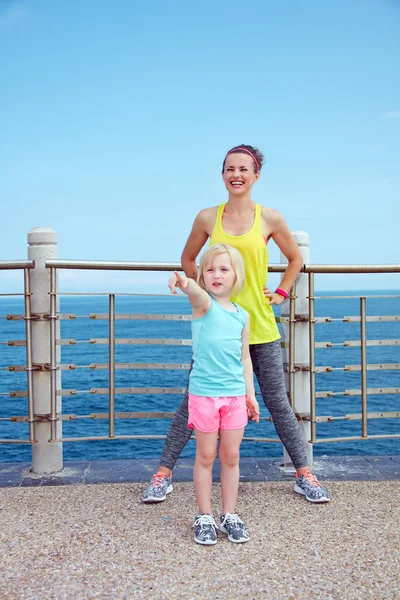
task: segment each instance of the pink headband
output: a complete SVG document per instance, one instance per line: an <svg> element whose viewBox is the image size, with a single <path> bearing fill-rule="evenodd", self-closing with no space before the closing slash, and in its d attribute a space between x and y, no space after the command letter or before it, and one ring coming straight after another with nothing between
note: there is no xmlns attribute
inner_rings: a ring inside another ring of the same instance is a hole
<svg viewBox="0 0 400 600"><path fill-rule="evenodd" d="M230 155L231 153L244 152L250 155L253 159L256 165L258 172L260 169L259 164L254 154L250 151L245 148L239 147L237 148L235 148L229 151L226 156Z"/></svg>

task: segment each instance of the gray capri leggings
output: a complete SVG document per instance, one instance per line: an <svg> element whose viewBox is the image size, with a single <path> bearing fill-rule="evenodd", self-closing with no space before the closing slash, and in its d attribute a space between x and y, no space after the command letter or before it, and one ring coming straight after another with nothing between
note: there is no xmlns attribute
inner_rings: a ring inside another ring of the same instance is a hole
<svg viewBox="0 0 400 600"><path fill-rule="evenodd" d="M280 345L280 340L274 342L250 345L250 351L254 372L256 376L264 402L272 417L278 435L286 449L296 469L308 466L308 462L298 422L290 406L286 392ZM182 450L191 436L192 430L188 428L188 387L187 387L182 401L172 421L161 456L160 465L172 470Z"/></svg>

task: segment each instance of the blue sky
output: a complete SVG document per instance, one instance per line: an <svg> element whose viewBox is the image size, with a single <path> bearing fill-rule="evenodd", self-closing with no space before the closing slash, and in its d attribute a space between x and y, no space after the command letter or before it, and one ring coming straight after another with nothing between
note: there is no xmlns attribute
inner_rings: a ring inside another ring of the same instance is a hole
<svg viewBox="0 0 400 600"><path fill-rule="evenodd" d="M265 153L266 165L254 191L254 201L281 211L291 229L310 233L312 263L400 263L399 237L400 147L400 6L399 0L273 1L204 0L196 3L185 0L155 0L148 2L89 0L40 0L20 2L0 0L0 171L0 197L2 208L0 227L0 260L26 258L26 234L32 227L49 226L58 232L60 258L96 260L178 261L195 216L200 209L224 202L226 197L219 171L227 149L240 143L254 144ZM90 274L72 272L62 278L62 289L147 291L164 290L166 275L156 275L150 280L127 274ZM379 276L343 276L318 280L321 289L400 288L398 275ZM2 273L0 280L4 292L15 288L20 274ZM270 262L279 262L279 251L270 244Z"/></svg>

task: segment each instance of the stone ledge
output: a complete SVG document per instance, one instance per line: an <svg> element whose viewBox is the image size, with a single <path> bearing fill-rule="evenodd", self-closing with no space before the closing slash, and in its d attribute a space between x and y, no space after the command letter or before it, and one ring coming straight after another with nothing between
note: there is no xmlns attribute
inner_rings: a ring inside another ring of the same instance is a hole
<svg viewBox="0 0 400 600"><path fill-rule="evenodd" d="M31 473L29 463L0 463L0 487L24 487L95 484L102 483L135 483L148 482L158 466L158 458L146 459L97 460L89 461L65 461L63 470L57 473L39 476ZM400 455L383 455L381 456L323 456L316 458L312 471L323 481L371 481L400 480ZM294 469L284 468L278 458L262 458L242 457L240 463L240 481L245 482L268 481L291 481L294 477ZM190 458L178 459L174 472L174 482L191 482L194 459ZM219 481L219 464L216 460L213 471L213 481Z"/></svg>

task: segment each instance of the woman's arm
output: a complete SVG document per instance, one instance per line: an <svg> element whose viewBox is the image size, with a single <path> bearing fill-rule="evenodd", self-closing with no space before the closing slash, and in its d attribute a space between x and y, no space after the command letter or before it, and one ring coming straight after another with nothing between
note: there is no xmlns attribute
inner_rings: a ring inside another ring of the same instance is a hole
<svg viewBox="0 0 400 600"><path fill-rule="evenodd" d="M294 238L291 233L283 217L279 212L269 209L263 209L263 220L265 220L268 231L268 239L271 237L288 260L288 264L281 281L277 289L281 289L288 294L293 286L303 264L303 258ZM272 292L267 288L264 288L264 295L270 299L270 304L279 304L284 301L285 297L278 293Z"/></svg>
<svg viewBox="0 0 400 600"><path fill-rule="evenodd" d="M196 260L202 248L206 242L211 232L214 225L216 212L215 208L208 208L201 211L197 216L193 224L191 232L184 247L181 257L181 263L184 271L187 277L196 280L198 271L197 269Z"/></svg>
<svg viewBox="0 0 400 600"><path fill-rule="evenodd" d="M250 319L248 314L246 322L242 335L242 355L241 359L244 369L244 375L246 386L246 400L248 415L251 420L259 421L259 405L255 395L253 371L249 348L249 341Z"/></svg>

